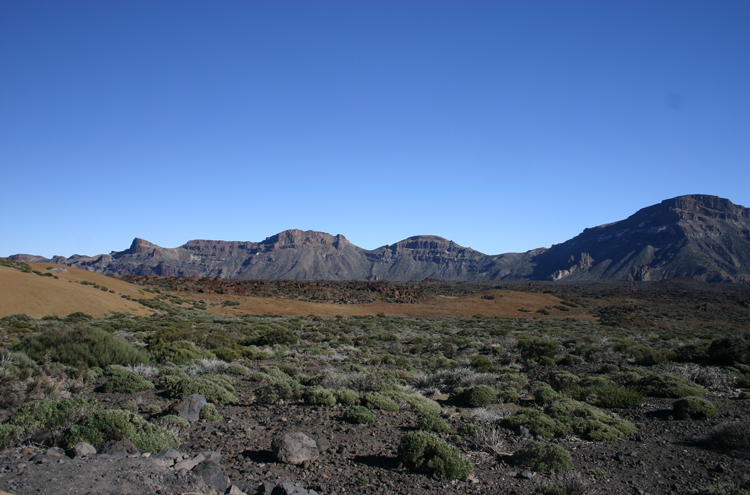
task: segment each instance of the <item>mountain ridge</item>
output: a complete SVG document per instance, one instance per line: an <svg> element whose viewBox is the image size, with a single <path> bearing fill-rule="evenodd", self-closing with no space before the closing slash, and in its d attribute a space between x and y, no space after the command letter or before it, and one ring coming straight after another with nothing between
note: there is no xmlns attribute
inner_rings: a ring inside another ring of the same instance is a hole
<svg viewBox="0 0 750 495"><path fill-rule="evenodd" d="M176 248L164 248L140 238L135 238L127 250L92 256L73 255L69 259L57 255L51 259L30 255L14 255L9 258L21 261L49 262L84 268L95 272L125 275L234 278L241 279L347 280L417 280L432 278L460 281L521 280L620 280L643 281L688 277L709 281L750 282L750 210L723 198L706 195L684 195L641 209L626 219L586 229L578 235L562 243L518 253L488 255L435 235L418 235L371 250L362 249L348 241L344 235L294 229L283 231L259 242L237 241L191 240Z"/></svg>

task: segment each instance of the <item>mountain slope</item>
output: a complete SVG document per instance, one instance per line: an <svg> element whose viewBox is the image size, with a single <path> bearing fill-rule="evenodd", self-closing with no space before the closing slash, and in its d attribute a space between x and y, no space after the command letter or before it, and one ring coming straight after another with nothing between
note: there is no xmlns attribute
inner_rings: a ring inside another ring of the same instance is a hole
<svg viewBox="0 0 750 495"><path fill-rule="evenodd" d="M656 280L678 277L692 277L707 280L750 282L750 210L719 197L703 195L688 195L667 200L639 211L625 220L584 230L581 234L563 243L522 253L487 255L436 236L416 236L369 251L353 245L343 236L312 231L288 230L259 242L193 240L177 248L163 248L142 239L135 239L128 250L97 256L54 257L51 262L83 268L100 273L246 279L345 280L419 280L430 277L460 281L521 280ZM16 254L13 259L29 261L45 261L42 257Z"/></svg>
<svg viewBox="0 0 750 495"><path fill-rule="evenodd" d="M572 239L549 249L534 258L535 267L532 279L608 280L658 280L680 277L691 277L709 280L750 280L750 210L718 197L702 195L691 195L670 199L640 210L625 220L589 229Z"/></svg>

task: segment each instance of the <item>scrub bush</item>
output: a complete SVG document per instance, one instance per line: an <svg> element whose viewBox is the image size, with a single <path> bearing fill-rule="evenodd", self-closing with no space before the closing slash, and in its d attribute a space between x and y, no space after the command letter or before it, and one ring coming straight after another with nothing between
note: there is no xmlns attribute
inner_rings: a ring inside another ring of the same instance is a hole
<svg viewBox="0 0 750 495"><path fill-rule="evenodd" d="M538 471L552 470L557 471L565 471L573 468L572 458L566 450L558 445L540 442L532 442L515 453L511 460L516 464L527 467L533 470Z"/></svg>
<svg viewBox="0 0 750 495"><path fill-rule="evenodd" d="M465 407L484 407L488 405L496 403L498 399L498 393L492 387L485 385L478 385L463 389L458 389L453 399L458 405Z"/></svg>
<svg viewBox="0 0 750 495"><path fill-rule="evenodd" d="M125 365L146 364L149 360L147 354L133 346L124 340L98 328L84 327L77 327L71 330L66 327L60 328L47 328L41 333L27 338L19 344L18 349L26 353L30 358L39 361L47 355L54 361L74 366L81 362L90 367L106 367L113 364Z"/></svg>
<svg viewBox="0 0 750 495"><path fill-rule="evenodd" d="M398 457L407 467L416 472L423 472L429 474L436 474L451 479L462 479L473 473L473 468L471 464L461 453L458 448L449 444L432 433L422 431L410 432L402 438L398 448Z"/></svg>
<svg viewBox="0 0 750 495"><path fill-rule="evenodd" d="M344 420L350 423L355 424L370 424L375 422L376 418L374 414L366 407L362 406L354 406L346 411L344 414Z"/></svg>
<svg viewBox="0 0 750 495"><path fill-rule="evenodd" d="M706 390L693 382L684 378L667 374L651 375L640 379L634 383L634 387L649 397L674 398L680 398L688 396L706 396Z"/></svg>
<svg viewBox="0 0 750 495"><path fill-rule="evenodd" d="M417 426L419 430L429 431L437 433L450 433L450 428L447 422L437 414L427 414L422 416L418 419Z"/></svg>
<svg viewBox="0 0 750 495"><path fill-rule="evenodd" d="M686 397L673 402L674 417L679 420L698 419L708 419L718 414L718 411L714 405L709 401L705 399L696 397Z"/></svg>

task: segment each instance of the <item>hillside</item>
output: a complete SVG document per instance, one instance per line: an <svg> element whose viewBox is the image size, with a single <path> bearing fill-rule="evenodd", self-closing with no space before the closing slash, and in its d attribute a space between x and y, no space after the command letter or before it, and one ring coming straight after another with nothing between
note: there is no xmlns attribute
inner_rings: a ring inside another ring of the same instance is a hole
<svg viewBox="0 0 750 495"><path fill-rule="evenodd" d="M667 200L640 210L627 219L588 229L572 239L547 249L541 248L521 253L487 255L438 236L416 236L372 250L365 250L350 243L344 236L312 231L287 230L260 242L193 240L177 248L164 248L137 237L128 250L93 256L74 255L69 258L57 256L50 260L31 255L17 255L10 257L15 260L50 262L87 269L94 272L124 275L184 277L215 277L244 280L381 280L404 281L432 278L455 281L572 280L660 280L677 277L690 277L708 281L750 282L750 209L734 204L729 200L707 195L688 195Z"/></svg>
<svg viewBox="0 0 750 495"><path fill-rule="evenodd" d="M122 297L147 299L154 296L140 290L138 286L126 282L78 268L57 266L44 263L28 263L29 267L40 274L21 270L8 266L0 266L0 318L16 314L25 314L34 318L41 318L45 316L56 316L63 317L76 312L82 312L95 317L109 316L113 313L129 313L135 315L148 315L153 311L133 300Z"/></svg>

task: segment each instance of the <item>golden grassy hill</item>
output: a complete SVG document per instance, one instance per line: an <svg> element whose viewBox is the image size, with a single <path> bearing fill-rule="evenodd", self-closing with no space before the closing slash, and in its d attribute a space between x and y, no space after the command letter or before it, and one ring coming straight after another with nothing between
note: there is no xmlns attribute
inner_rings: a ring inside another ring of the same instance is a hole
<svg viewBox="0 0 750 495"><path fill-rule="evenodd" d="M75 312L82 312L95 317L103 317L115 312L126 312L136 315L149 315L153 311L136 302L125 299L121 295L128 295L134 298L154 297L150 294L139 292L138 286L116 279L81 269L44 263L29 263L32 269L42 273L50 273L58 277L42 276L32 273L25 273L17 269L0 265L0 317L16 314L25 314L34 318L49 316L63 317ZM49 267L68 270L64 272L47 270ZM108 290L103 290L90 284L95 284Z"/></svg>

